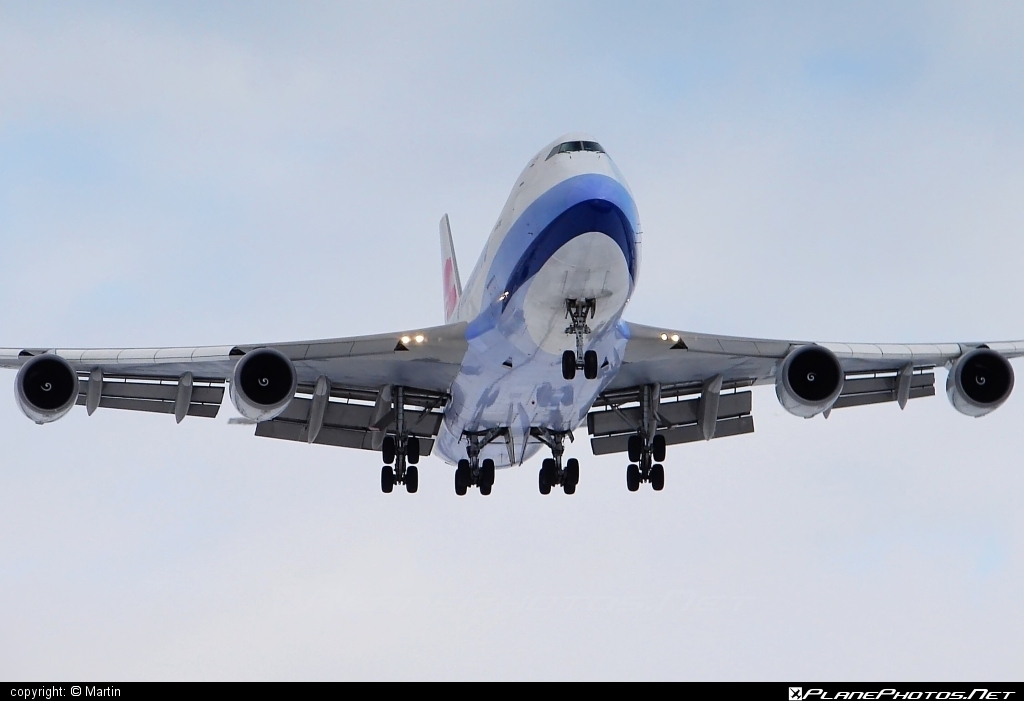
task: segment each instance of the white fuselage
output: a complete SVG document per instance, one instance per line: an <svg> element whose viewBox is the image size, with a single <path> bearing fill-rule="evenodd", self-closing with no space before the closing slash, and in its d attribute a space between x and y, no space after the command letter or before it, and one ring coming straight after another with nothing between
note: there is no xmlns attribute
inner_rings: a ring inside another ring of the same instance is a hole
<svg viewBox="0 0 1024 701"><path fill-rule="evenodd" d="M566 433L580 425L603 388L613 379L621 364L627 336L620 317L634 289L640 259L640 228L631 192L607 153L584 150L548 155L562 143L593 143L586 135L568 135L548 146L529 162L517 182L465 287L453 321L467 321L468 350L451 392L452 396L434 453L452 463L467 457L465 433L505 427L508 435L484 447L480 457L493 459L499 468L522 463L542 446L530 436L531 427ZM584 348L598 352L599 376L589 381L580 373L572 380L562 379L561 353L576 348L575 336L567 333L566 299L597 300Z"/></svg>

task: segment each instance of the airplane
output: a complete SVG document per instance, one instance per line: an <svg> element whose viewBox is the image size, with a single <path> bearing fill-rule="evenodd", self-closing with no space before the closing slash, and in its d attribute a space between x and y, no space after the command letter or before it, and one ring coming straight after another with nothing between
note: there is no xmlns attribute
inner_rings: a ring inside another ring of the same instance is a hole
<svg viewBox="0 0 1024 701"><path fill-rule="evenodd" d="M806 418L854 406L894 401L903 409L909 400L934 395L934 368L947 368L946 395L955 410L978 418L1002 406L1014 387L1011 359L1024 355L1024 341L923 344L821 343L722 336L628 323L622 317L636 286L641 260L641 229L636 204L623 176L601 144L586 133L569 133L542 148L523 168L466 284L462 285L447 214L440 221L444 325L383 334L296 342L186 348L110 349L0 349L0 367L16 369L15 398L24 415L39 424L57 421L78 405L91 415L99 408L172 414L179 423L187 417L217 417L225 393L257 436L375 451L382 455L381 490L390 494L398 484L415 494L421 456L436 455L454 467L454 488L461 497L472 487L489 496L497 469L520 466L541 450L549 451L538 472L539 492L574 494L580 481L580 460L565 457L567 439L585 423L594 455L627 453L626 485L633 493L645 484L664 489L667 446L752 433L751 386L774 384L779 402L789 413Z"/></svg>

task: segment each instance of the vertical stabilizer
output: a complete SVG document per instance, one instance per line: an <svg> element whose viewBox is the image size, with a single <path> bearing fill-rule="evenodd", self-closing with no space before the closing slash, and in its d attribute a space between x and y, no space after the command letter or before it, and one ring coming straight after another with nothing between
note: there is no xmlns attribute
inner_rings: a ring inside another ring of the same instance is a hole
<svg viewBox="0 0 1024 701"><path fill-rule="evenodd" d="M443 298L446 324L452 322L456 314L462 293L462 288L452 239L448 215L446 214L440 219L440 232L442 264Z"/></svg>

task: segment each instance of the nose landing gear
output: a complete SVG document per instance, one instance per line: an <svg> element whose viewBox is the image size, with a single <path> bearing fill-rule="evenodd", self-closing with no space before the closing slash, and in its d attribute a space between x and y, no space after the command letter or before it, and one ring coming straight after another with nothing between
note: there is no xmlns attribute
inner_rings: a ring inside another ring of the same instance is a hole
<svg viewBox="0 0 1024 701"><path fill-rule="evenodd" d="M562 356L562 373L564 379L571 380L575 378L577 370L583 370L586 379L596 379L598 372L598 356L596 351L591 350L584 352L584 337L593 333L587 323L587 318L594 318L596 311L596 299L566 299L566 318L570 320L570 325L565 329L565 333L575 337L576 351L566 350Z"/></svg>

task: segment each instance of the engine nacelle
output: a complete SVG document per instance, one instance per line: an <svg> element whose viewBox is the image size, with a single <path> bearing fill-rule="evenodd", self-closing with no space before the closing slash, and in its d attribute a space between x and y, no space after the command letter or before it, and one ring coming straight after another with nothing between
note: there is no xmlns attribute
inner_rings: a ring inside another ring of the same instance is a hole
<svg viewBox="0 0 1024 701"><path fill-rule="evenodd" d="M845 376L840 363L835 354L826 348L813 344L799 347L790 352L783 362L776 378L776 392L781 405L790 413L805 418L810 418L832 407L842 390Z"/></svg>
<svg viewBox="0 0 1024 701"><path fill-rule="evenodd" d="M17 403L22 412L37 424L43 424L55 421L66 415L76 403L79 395L80 385L77 373L65 359L53 354L45 354L34 357L23 365L15 380L15 394Z"/></svg>
<svg viewBox="0 0 1024 701"><path fill-rule="evenodd" d="M1001 406L1009 396L1014 386L1014 375L1012 367L1006 358L1000 354L987 348L979 348L962 355L954 364L947 375L946 390L948 399L955 409L966 415L974 417L984 416Z"/></svg>
<svg viewBox="0 0 1024 701"><path fill-rule="evenodd" d="M291 360L277 350L266 348L250 351L240 359L235 368L230 386L230 397L236 409L245 417L253 421L266 421L274 418L283 412L294 396L297 388L297 374Z"/></svg>

